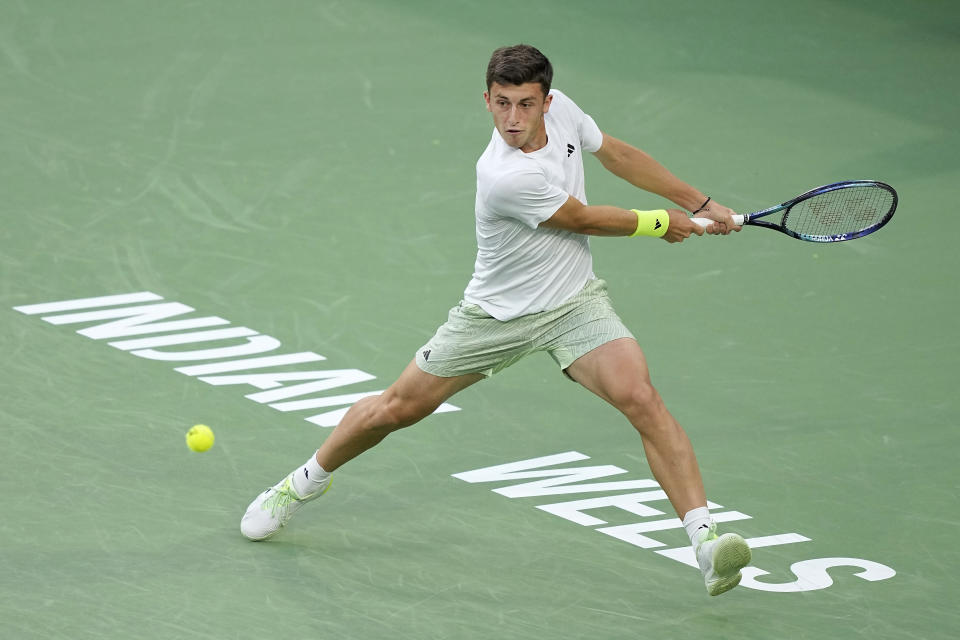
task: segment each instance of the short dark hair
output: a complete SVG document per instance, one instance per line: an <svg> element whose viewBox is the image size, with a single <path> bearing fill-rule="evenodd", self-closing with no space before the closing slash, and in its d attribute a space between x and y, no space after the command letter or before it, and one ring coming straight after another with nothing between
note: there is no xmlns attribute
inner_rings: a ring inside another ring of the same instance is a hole
<svg viewBox="0 0 960 640"><path fill-rule="evenodd" d="M495 50L490 59L486 74L486 81L488 92L494 82L504 85L518 85L534 82L541 84L544 96L548 94L551 86L553 71L551 63L539 50L532 46L524 44L520 44L512 46L502 47Z"/></svg>

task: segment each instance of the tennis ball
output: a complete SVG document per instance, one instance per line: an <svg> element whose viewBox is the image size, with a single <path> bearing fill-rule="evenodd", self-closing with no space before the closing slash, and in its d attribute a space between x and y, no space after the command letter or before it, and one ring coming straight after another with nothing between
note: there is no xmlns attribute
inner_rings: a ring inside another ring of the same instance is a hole
<svg viewBox="0 0 960 640"><path fill-rule="evenodd" d="M196 424L186 433L186 444L192 451L199 452L203 452L208 450L214 445L214 434L209 426L201 424Z"/></svg>

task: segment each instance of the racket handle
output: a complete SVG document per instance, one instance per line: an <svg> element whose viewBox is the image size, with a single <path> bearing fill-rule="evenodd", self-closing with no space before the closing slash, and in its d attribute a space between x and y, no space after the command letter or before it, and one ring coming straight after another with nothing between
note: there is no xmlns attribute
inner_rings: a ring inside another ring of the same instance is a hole
<svg viewBox="0 0 960 640"><path fill-rule="evenodd" d="M709 219L703 218L691 218L691 221L700 226L705 228L715 221ZM733 214L732 217L734 224L741 226L744 220L744 216L740 214Z"/></svg>

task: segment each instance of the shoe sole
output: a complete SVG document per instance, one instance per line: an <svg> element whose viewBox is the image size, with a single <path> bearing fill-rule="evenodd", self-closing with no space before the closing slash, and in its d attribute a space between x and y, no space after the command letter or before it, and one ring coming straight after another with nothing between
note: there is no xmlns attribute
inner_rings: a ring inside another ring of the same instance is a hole
<svg viewBox="0 0 960 640"><path fill-rule="evenodd" d="M256 542L263 541L269 539L279 533L280 529L276 530L261 537L252 537L243 532L244 537L251 541Z"/></svg>
<svg viewBox="0 0 960 640"><path fill-rule="evenodd" d="M737 534L727 533L719 538L713 552L713 567L714 573L717 577L707 587L709 595L714 596L719 595L736 587L742 579L741 569L750 563L752 556L751 550L744 539Z"/></svg>

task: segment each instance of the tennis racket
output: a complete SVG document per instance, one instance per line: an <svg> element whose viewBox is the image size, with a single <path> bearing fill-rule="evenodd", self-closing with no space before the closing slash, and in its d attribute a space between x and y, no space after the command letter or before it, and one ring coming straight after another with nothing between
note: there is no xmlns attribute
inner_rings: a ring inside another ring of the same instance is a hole
<svg viewBox="0 0 960 640"><path fill-rule="evenodd" d="M823 243L844 241L859 238L878 230L892 218L898 203L898 195L891 186L881 182L868 180L859 180L834 183L813 189L779 205L752 213L732 216L737 225L753 225L773 229L800 240ZM714 221L702 218L692 218L693 222L705 228Z"/></svg>

